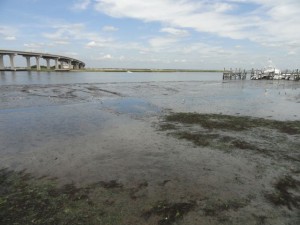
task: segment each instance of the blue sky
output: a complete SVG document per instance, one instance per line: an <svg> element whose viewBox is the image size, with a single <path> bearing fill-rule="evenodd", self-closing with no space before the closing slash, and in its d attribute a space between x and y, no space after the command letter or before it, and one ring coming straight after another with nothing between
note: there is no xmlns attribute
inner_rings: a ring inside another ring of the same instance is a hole
<svg viewBox="0 0 300 225"><path fill-rule="evenodd" d="M135 0L19 0L0 0L0 49L45 52L73 57L85 61L87 67L101 67L172 68L208 69L221 69L225 67L260 68L266 65L269 58L281 69L290 68L300 68L300 0L294 0L183 0L153 0L149 1Z"/></svg>

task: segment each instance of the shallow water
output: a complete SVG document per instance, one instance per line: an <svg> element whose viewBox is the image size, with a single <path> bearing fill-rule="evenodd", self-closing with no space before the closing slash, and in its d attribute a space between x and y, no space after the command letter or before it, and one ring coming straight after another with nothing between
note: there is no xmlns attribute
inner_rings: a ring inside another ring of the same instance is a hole
<svg viewBox="0 0 300 225"><path fill-rule="evenodd" d="M153 122L159 120L164 113L169 112L219 113L233 115L243 115L281 120L298 120L300 109L300 83L292 81L263 81L239 80L223 81L218 73L65 73L33 73L29 76L27 72L6 72L1 74L0 97L0 142L1 166L16 169L30 169L30 171L78 181L93 181L110 177L126 181L146 177L150 179L166 179L175 174L182 173L179 168L171 166L177 159L172 156L172 149L178 148L174 142L156 133ZM187 171L194 168L186 167ZM151 165L158 165L154 169ZM162 172L167 173L163 177Z"/></svg>
<svg viewBox="0 0 300 225"><path fill-rule="evenodd" d="M156 72L151 73L149 72L136 72L132 73L122 72L42 72L20 71L16 72L2 71L0 74L0 85L23 84L62 84L85 83L98 83L121 82L139 82L162 81L199 81L218 80L222 79L222 73L215 73L205 72L201 73L187 72L164 72L166 73Z"/></svg>
<svg viewBox="0 0 300 225"><path fill-rule="evenodd" d="M272 215L269 224L283 224L288 215L293 219L294 215L272 208L263 198L263 193L272 190L273 181L284 174L289 174L293 168L299 168L295 161L290 162L281 157L277 160L243 150L236 149L231 153L207 147L196 147L187 141L177 139L158 129L158 124L162 123L162 115L173 112L219 113L233 115L243 115L281 120L299 120L300 104L300 82L288 81L261 81L239 80L223 81L221 74L214 73L53 73L1 72L0 80L0 168L7 168L19 171L24 169L36 176L56 177L63 183L74 183L80 186L96 182L116 180L129 188L144 183L148 185L138 197L143 204L144 199L177 202L195 200L200 210L190 215L190 221L183 224L195 224L196 219L200 217L204 224L220 224L217 217L215 223L211 223L212 217L206 217L201 210L202 205L226 203L230 200L242 201L252 199L247 207L236 210L227 210L223 213L237 221L232 224L256 224L256 217ZM268 142L278 137L291 141L292 149L298 149L299 142L294 141L299 137L278 136L274 131L261 130L265 140L261 143L269 147ZM256 137L251 130L244 134L236 133L235 136L243 135L249 143ZM288 152L289 146L284 143L278 147ZM136 200L130 201L126 204L135 206ZM186 126L187 131L194 131L192 127ZM280 222L273 223L278 217Z"/></svg>
<svg viewBox="0 0 300 225"><path fill-rule="evenodd" d="M145 115L145 114L149 115L153 115L157 114L162 110L158 106L154 105L143 99L137 98L127 97L129 98L115 99L109 99L102 102L102 106L106 108L112 109L115 113L124 114L128 114L137 116L140 115Z"/></svg>

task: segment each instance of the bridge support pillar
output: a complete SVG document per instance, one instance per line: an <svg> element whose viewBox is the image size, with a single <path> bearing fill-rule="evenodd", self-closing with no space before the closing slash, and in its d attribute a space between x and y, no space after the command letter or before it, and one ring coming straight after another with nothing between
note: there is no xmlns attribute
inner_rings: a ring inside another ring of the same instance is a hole
<svg viewBox="0 0 300 225"><path fill-rule="evenodd" d="M14 70L15 70L14 60L15 54L9 54L11 69Z"/></svg>
<svg viewBox="0 0 300 225"><path fill-rule="evenodd" d="M64 62L62 61L60 61L60 69L64 69Z"/></svg>
<svg viewBox="0 0 300 225"><path fill-rule="evenodd" d="M5 55L0 55L0 69L4 69L4 63L3 56Z"/></svg>
<svg viewBox="0 0 300 225"><path fill-rule="evenodd" d="M36 56L35 59L36 57L36 66L37 70L41 70L40 63L39 58L40 60L40 56Z"/></svg>
<svg viewBox="0 0 300 225"><path fill-rule="evenodd" d="M55 61L55 69L59 69L58 64L58 58L54 59Z"/></svg>
<svg viewBox="0 0 300 225"><path fill-rule="evenodd" d="M31 68L30 60L30 56L26 56L25 59L26 57L27 65L27 69L30 70Z"/></svg>
<svg viewBox="0 0 300 225"><path fill-rule="evenodd" d="M71 69L72 69L72 66L71 62L73 61L69 60L68 63L68 68Z"/></svg>
<svg viewBox="0 0 300 225"><path fill-rule="evenodd" d="M47 69L50 70L50 59L48 58L45 59L47 64Z"/></svg>
<svg viewBox="0 0 300 225"><path fill-rule="evenodd" d="M79 69L79 63L75 62L74 68L77 70Z"/></svg>

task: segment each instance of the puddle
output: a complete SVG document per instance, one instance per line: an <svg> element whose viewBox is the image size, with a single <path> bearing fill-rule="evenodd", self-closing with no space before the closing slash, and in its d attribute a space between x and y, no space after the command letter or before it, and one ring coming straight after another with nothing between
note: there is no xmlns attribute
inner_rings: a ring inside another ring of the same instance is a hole
<svg viewBox="0 0 300 225"><path fill-rule="evenodd" d="M136 98L120 98L116 99L110 99L104 100L101 105L105 108L112 109L114 112L122 114L129 114L139 116L146 114L147 115L152 115L161 112L160 108L142 99Z"/></svg>
<svg viewBox="0 0 300 225"><path fill-rule="evenodd" d="M107 113L100 113L94 109L98 106L95 104L91 104L84 103L82 104L37 107L10 109L6 109L0 110L0 144L1 142L0 151L1 154L5 153L14 154L21 152L32 150L34 148L39 148L46 145L50 142L56 142L58 143L66 139L77 138L83 136L87 133L98 132L107 128L107 122L111 116Z"/></svg>

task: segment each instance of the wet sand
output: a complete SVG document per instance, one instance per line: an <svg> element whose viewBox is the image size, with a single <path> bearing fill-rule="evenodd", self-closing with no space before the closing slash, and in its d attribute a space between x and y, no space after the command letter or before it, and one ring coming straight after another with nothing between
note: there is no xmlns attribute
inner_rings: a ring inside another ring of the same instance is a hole
<svg viewBox="0 0 300 225"><path fill-rule="evenodd" d="M219 127L208 128L198 123L186 123L180 120L166 121L167 116L181 112L200 114L232 115L234 119L244 118L248 116L276 121L290 121L299 120L300 105L299 82L275 81L231 81L225 82L205 81L191 82L176 82L102 83L94 84L20 85L0 86L0 167L15 171L23 170L35 177L45 176L49 178L57 177L58 186L71 183L80 188L99 182L107 183L114 181L121 185L115 192L103 185L88 194L88 198L105 208L102 218L112 214L116 221L104 220L96 224L299 224L300 136L299 132L289 133L283 132L273 127L259 127L243 130L230 130ZM223 120L218 117L214 120Z"/></svg>

